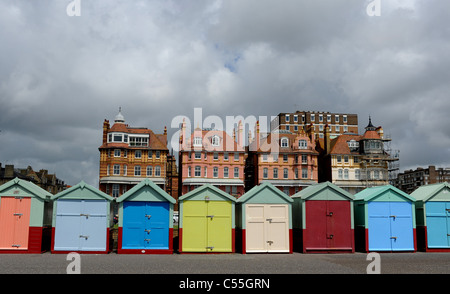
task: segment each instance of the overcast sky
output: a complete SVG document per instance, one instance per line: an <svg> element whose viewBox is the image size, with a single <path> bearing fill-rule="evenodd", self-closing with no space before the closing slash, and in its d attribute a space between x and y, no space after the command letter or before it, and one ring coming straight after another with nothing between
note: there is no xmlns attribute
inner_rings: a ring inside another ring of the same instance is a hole
<svg viewBox="0 0 450 294"><path fill-rule="evenodd" d="M367 12L368 0L150 0L79 0L81 16L69 16L66 8L73 0L1 0L0 6L0 162L18 167L32 166L35 170L47 169L72 186L83 180L98 188L99 150L101 144L103 119L109 119L112 123L120 107L129 126L147 127L160 134L168 126L169 138L178 130L170 127L172 120L180 114L193 118L194 108L201 106L203 117L214 115L224 118L228 116L269 116L297 110L327 111L358 114L361 132L367 124L369 114L375 126L381 126L392 138L392 147L400 150L400 171L421 166L450 167L450 0L380 0L380 15L369 16Z"/></svg>

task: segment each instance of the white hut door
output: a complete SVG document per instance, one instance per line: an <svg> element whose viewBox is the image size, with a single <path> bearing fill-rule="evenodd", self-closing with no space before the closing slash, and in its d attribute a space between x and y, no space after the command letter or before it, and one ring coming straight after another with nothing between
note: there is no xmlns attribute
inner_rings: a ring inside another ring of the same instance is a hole
<svg viewBox="0 0 450 294"><path fill-rule="evenodd" d="M246 211L246 252L289 252L289 223L288 206L284 204L247 204Z"/></svg>
<svg viewBox="0 0 450 294"><path fill-rule="evenodd" d="M278 204L267 204L265 208L266 221L267 229L267 236L268 252L289 252L289 224L288 205L284 204L276 205Z"/></svg>

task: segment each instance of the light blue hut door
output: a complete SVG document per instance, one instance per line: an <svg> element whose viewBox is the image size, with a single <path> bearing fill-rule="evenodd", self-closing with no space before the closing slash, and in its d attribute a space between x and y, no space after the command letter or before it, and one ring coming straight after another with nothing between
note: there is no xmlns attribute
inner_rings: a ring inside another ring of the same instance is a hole
<svg viewBox="0 0 450 294"><path fill-rule="evenodd" d="M59 199L57 203L56 223L55 234L54 249L58 251L102 251L106 250L107 204L106 200L95 200Z"/></svg>
<svg viewBox="0 0 450 294"><path fill-rule="evenodd" d="M450 202L436 202L428 201L425 206L426 210L427 241L429 248L450 248Z"/></svg>
<svg viewBox="0 0 450 294"><path fill-rule="evenodd" d="M413 228L412 219L412 208L411 203L405 202L369 202L368 207L368 222L369 230L368 234L369 244L369 250L378 251L376 250L385 251L397 251L414 250Z"/></svg>

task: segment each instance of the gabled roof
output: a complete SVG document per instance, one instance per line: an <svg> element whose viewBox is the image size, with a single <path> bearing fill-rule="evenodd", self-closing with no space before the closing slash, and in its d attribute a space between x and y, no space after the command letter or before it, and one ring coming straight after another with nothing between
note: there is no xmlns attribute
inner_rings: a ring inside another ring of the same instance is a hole
<svg viewBox="0 0 450 294"><path fill-rule="evenodd" d="M204 150L208 150L227 151L233 152L234 151L242 151L246 150L235 141L226 131L216 130L203 130L199 128L196 128L189 138L183 138L183 140L187 140L183 144L182 151ZM220 142L219 146L213 146L210 140L212 136L217 136L220 138ZM201 137L202 139L202 146L194 146L194 138Z"/></svg>
<svg viewBox="0 0 450 294"><path fill-rule="evenodd" d="M446 188L450 190L450 184L446 182L442 182L444 183L428 184L430 185L421 186L414 191L411 195L413 197L417 200L419 200L425 202L432 198Z"/></svg>
<svg viewBox="0 0 450 294"><path fill-rule="evenodd" d="M332 183L327 181L327 182L320 183L313 185L310 186L300 191L294 195L293 194L292 198L296 198L307 199L315 195L316 195L326 189L331 189L338 193L345 198L347 198L353 200L354 196L350 193Z"/></svg>
<svg viewBox="0 0 450 294"><path fill-rule="evenodd" d="M293 199L288 196L270 183L268 182L263 182L263 183L259 185L254 187L238 199L237 202L242 203L247 201L264 190L269 189L281 198L288 202L293 202Z"/></svg>
<svg viewBox="0 0 450 294"><path fill-rule="evenodd" d="M357 142L358 142L363 138L359 135L354 134L342 134L336 138L331 141L331 150L330 154L345 154L360 153L357 151L352 152L348 146L348 142L353 140Z"/></svg>
<svg viewBox="0 0 450 294"><path fill-rule="evenodd" d="M75 193L79 193L82 195L88 193L82 193L85 191L89 192L90 194L94 194L99 197L104 198L107 200L112 201L114 198L99 190L88 184L83 181L82 181L76 185L69 188L51 197L52 200L58 199L58 198L67 196L68 195Z"/></svg>
<svg viewBox="0 0 450 294"><path fill-rule="evenodd" d="M42 199L50 199L52 196L52 194L31 182L17 178L14 179L0 186L0 194L4 191L11 188L15 186L18 186L27 191L31 194L36 196Z"/></svg>
<svg viewBox="0 0 450 294"><path fill-rule="evenodd" d="M306 133L292 133L288 132L282 133L283 132L277 133L272 132L262 139L261 138L259 148L255 151L260 152L299 152L299 151L303 152L318 153L315 149L315 142L310 139ZM306 140L308 145L307 149L299 149L295 142L298 142L300 140ZM288 147L282 147L281 145L281 138L288 138ZM256 138L251 144L251 150L255 150L257 145Z"/></svg>
<svg viewBox="0 0 450 294"><path fill-rule="evenodd" d="M414 202L416 201L414 197L411 196L397 188L391 185L385 185L383 186L379 186L367 188L363 190L355 195L355 200L360 200L369 201L379 196L389 190L394 192L401 196Z"/></svg>
<svg viewBox="0 0 450 294"><path fill-rule="evenodd" d="M114 132L118 132L130 134L149 134L149 146L145 149L162 150L168 150L167 145L167 134L155 134L152 130L145 128L130 128L127 124L119 123L115 123L108 131L108 133ZM105 143L98 148L108 148L112 147L123 148L134 148L125 143L112 142L108 143ZM140 150L144 147L139 147Z"/></svg>
<svg viewBox="0 0 450 294"><path fill-rule="evenodd" d="M154 182L147 178L146 178L125 193L116 199L116 202L121 202L125 200L129 197L133 195L140 190L146 188L144 187L149 187L151 188L164 198L168 200L170 202L174 204L176 203L176 200L157 185Z"/></svg>
<svg viewBox="0 0 450 294"><path fill-rule="evenodd" d="M211 190L215 193L225 198L234 202L236 202L236 199L232 196L216 187L210 184L205 184L189 192L178 198L180 202L194 196L199 193L206 190Z"/></svg>

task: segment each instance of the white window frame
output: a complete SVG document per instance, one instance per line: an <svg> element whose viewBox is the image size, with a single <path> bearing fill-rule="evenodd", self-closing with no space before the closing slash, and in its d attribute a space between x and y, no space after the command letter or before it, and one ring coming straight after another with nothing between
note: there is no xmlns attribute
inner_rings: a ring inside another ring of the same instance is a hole
<svg viewBox="0 0 450 294"><path fill-rule="evenodd" d="M134 168L134 176L141 176L141 167L140 165L136 165Z"/></svg>

